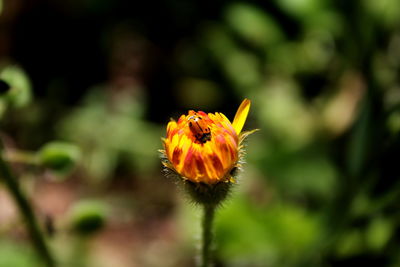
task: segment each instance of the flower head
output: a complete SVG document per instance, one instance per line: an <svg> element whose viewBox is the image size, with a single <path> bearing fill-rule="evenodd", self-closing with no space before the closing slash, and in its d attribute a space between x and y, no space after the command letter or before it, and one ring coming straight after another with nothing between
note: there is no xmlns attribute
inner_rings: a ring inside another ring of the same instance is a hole
<svg viewBox="0 0 400 267"><path fill-rule="evenodd" d="M181 115L178 121L171 120L167 126L167 133L166 137L163 141L165 150L162 151L166 159L162 164L177 173L184 179L196 183L202 183L210 185L214 185L220 182L233 182L232 171L237 167L240 156L241 142L248 134L242 133L242 129L246 120L250 107L250 101L246 98L241 104L232 123L229 120L223 113L206 113L202 111L197 112L190 110L187 115Z"/></svg>

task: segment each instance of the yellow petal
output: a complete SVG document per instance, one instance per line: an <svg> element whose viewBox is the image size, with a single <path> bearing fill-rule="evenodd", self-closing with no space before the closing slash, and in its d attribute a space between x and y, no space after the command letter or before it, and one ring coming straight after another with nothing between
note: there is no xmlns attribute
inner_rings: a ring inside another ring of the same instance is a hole
<svg viewBox="0 0 400 267"><path fill-rule="evenodd" d="M243 127L247 117L250 107L251 103L250 100L246 99L244 99L238 109L234 118L232 125L238 135L239 135Z"/></svg>

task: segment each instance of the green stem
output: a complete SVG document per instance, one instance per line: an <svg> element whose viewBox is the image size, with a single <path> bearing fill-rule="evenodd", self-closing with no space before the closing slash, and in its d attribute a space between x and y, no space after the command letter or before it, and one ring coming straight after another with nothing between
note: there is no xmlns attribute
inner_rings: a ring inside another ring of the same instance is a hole
<svg viewBox="0 0 400 267"><path fill-rule="evenodd" d="M212 228L215 211L215 205L209 205L205 204L204 207L204 211L202 225L202 237L201 258L201 267L210 267L212 262L212 248L213 232Z"/></svg>
<svg viewBox="0 0 400 267"><path fill-rule="evenodd" d="M56 266L53 258L47 246L42 233L40 230L36 219L31 206L27 199L21 190L16 178L12 172L8 164L4 159L2 154L0 152L0 175L15 201L16 204L25 222L35 248L40 256L41 256L47 267L52 267ZM0 150L4 150L1 140L0 141Z"/></svg>
<svg viewBox="0 0 400 267"><path fill-rule="evenodd" d="M3 151L3 157L7 162L18 163L22 163L26 164L37 165L38 163L37 158L35 154L31 152L18 150L9 150L7 151Z"/></svg>

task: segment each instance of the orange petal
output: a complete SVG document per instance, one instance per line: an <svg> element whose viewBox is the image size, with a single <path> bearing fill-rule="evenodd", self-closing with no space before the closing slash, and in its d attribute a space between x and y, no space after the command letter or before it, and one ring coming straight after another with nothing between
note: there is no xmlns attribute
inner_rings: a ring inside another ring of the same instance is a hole
<svg viewBox="0 0 400 267"><path fill-rule="evenodd" d="M243 127L247 117L250 107L251 103L250 100L246 99L244 99L238 109L234 118L232 125L238 135L239 135Z"/></svg>

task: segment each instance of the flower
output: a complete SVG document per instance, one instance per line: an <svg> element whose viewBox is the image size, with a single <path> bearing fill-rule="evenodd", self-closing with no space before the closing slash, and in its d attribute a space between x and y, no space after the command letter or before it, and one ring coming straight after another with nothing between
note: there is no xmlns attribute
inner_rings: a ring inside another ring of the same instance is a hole
<svg viewBox="0 0 400 267"><path fill-rule="evenodd" d="M250 100L244 99L236 113L233 123L222 113L206 113L202 111L197 112L190 110L187 115L181 115L178 121L171 120L168 124L166 137L163 141L165 150L161 151L165 158L163 165L178 174L185 180L195 183L201 183L211 185L215 185L220 182L234 182L233 173L236 168L239 167L239 160L241 155L242 141L252 132L242 132L251 104Z"/></svg>

